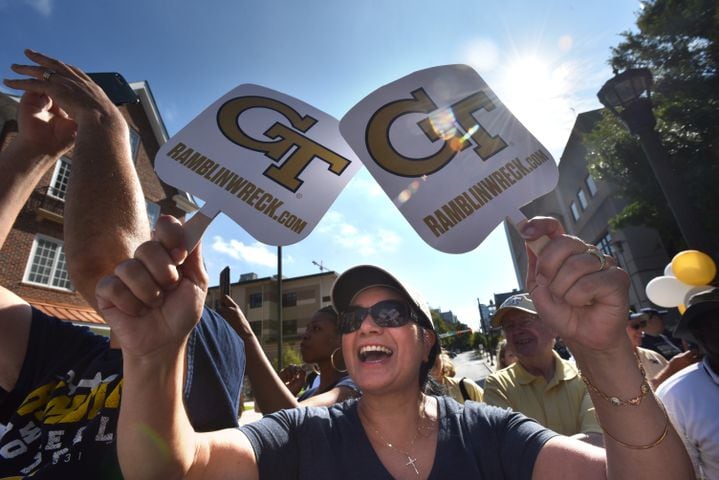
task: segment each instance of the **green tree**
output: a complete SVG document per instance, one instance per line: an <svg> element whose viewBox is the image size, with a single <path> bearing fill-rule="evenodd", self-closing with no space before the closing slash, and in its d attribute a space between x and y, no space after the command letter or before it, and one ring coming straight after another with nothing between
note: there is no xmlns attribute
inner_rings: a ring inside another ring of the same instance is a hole
<svg viewBox="0 0 719 480"><path fill-rule="evenodd" d="M635 67L648 67L654 76L652 95L658 131L671 159L672 166L685 188L692 206L705 221L707 232L716 240L719 236L719 218L713 209L719 200L719 43L719 4L714 0L653 0L644 2L637 18L638 31L622 33L623 41L612 50L611 65L619 71ZM617 194L629 201L627 207L613 219L611 226L616 229L629 225L648 225L658 230L670 254L685 248L672 215L637 140L613 116L605 112L592 132L584 138L592 175L609 181L616 186Z"/></svg>
<svg viewBox="0 0 719 480"><path fill-rule="evenodd" d="M466 333L464 334L451 336L439 339L441 346L446 349L465 351L470 349L472 338L470 334ZM431 309L432 320L435 326L438 335L446 333L469 329L469 327L462 323L450 324L443 319L440 314L440 311L436 309Z"/></svg>
<svg viewBox="0 0 719 480"><path fill-rule="evenodd" d="M293 364L301 365L303 362L302 357L295 345L284 344L282 351L283 367ZM271 362L276 371L278 370L277 357L273 357Z"/></svg>

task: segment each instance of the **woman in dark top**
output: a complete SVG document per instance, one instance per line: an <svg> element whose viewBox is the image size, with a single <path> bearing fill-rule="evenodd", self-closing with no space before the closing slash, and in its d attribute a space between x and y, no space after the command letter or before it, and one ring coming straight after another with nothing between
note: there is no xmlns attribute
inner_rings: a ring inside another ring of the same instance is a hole
<svg viewBox="0 0 719 480"><path fill-rule="evenodd" d="M246 427L209 433L194 433L182 406L182 346L188 333L199 317L207 281L198 252L193 250L179 268L175 266L183 241L175 229L159 224L156 243L138 250L136 257L118 266L118 275L105 278L98 288L98 305L116 332L122 346L125 365L124 393L119 423L118 454L125 478L403 478L571 478L594 479L614 478L691 479L692 467L681 441L642 376L624 330L628 308L628 278L613 262L576 237L564 235L557 220L537 217L524 225L521 234L529 242L548 236L538 257L530 252L527 285L542 320L565 339L589 383L599 420L606 431L605 450L550 432L522 415L472 402L463 407L451 400L423 394L423 387L439 347L426 304L390 273L373 266L353 267L339 277L332 289L333 304L341 315L342 347L348 370L364 396L332 407L312 407L280 411ZM145 292L164 291L162 300Z"/></svg>
<svg viewBox="0 0 719 480"><path fill-rule="evenodd" d="M283 377L283 373L277 374L264 353L260 343L243 313L231 297L225 296L219 309L220 313L244 341L247 360L246 370L252 386L256 404L264 414L299 406L326 406L358 396L360 392L347 374L340 346L341 337L338 331L338 316L332 307L326 307L317 311L313 316L304 333L300 345L301 353L305 362L317 364L321 374L319 386L305 392L300 398L294 398L299 391L292 388L292 382Z"/></svg>

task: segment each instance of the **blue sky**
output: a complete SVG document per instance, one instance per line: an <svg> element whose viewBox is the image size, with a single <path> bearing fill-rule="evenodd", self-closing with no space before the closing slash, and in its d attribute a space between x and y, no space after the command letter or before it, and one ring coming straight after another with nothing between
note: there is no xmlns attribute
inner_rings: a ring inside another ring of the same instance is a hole
<svg viewBox="0 0 719 480"><path fill-rule="evenodd" d="M33 48L91 71L119 71L130 81L148 80L171 136L218 98L242 82L259 84L295 96L340 119L359 100L378 87L417 70L442 64L465 63L472 65L507 106L558 160L577 114L600 106L595 93L612 74L607 61L622 32L633 28L640 4L637 0L465 1L228 0L208 1L128 0L117 2L98 0L0 0L0 75L13 78L9 64L24 62L23 47ZM365 169L360 170L315 229L303 242L283 248L283 274L288 277L319 272L313 261L339 272L355 264L370 263L387 267L421 291L433 307L454 311L461 321L475 328L478 324L477 298L486 303L494 294L518 287L503 228L499 227L474 251L459 255L441 253L424 244ZM260 244L223 214L214 221L204 236L204 254L213 285L225 264L231 266L233 283L244 271L266 276L276 273L276 248Z"/></svg>

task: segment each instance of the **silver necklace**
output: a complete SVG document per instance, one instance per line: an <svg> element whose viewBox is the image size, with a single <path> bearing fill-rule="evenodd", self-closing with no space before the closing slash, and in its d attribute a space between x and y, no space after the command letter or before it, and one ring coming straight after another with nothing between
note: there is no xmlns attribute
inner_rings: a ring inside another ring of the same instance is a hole
<svg viewBox="0 0 719 480"><path fill-rule="evenodd" d="M417 467L417 458L411 456L409 452L401 449L385 439L381 433L374 427L370 426L374 432L378 435L382 442L388 447L398 452L407 457L407 462L405 465L406 467L414 469L415 474L419 477L419 471ZM411 450L418 437L419 433L419 424L409 445L408 451Z"/></svg>
<svg viewBox="0 0 719 480"><path fill-rule="evenodd" d="M405 466L414 470L415 474L419 477L420 474L417 463L417 456L413 457L410 453L419 435L421 428L421 421L424 417L425 399L423 395L420 404L420 412L416 430L407 450L403 450L397 446L386 440L379 430L377 429L367 421L368 426L375 432L385 446L405 456L407 460Z"/></svg>

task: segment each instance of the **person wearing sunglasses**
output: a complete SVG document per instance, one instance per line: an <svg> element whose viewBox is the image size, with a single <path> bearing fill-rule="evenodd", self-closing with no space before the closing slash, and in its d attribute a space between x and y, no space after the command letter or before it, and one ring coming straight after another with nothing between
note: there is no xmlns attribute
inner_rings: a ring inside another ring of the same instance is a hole
<svg viewBox="0 0 719 480"><path fill-rule="evenodd" d="M690 479L693 468L683 445L650 388L646 388L624 328L628 308L628 277L611 258L600 257L593 246L564 233L558 220L541 217L528 221L520 232L527 241L547 239L538 257L529 251L527 287L540 315L569 345L591 389L599 420L607 436L606 450L552 432L522 414L471 401L462 406L449 397L424 394L426 379L440 347L427 304L396 276L377 266L358 266L343 272L332 288L332 303L341 316L342 352L350 375L364 395L333 406L284 409L240 428L200 434L192 429L182 404L182 344L198 318L205 298L207 279L198 249L188 253L166 217L158 225L155 241L118 266L117 274L103 279L97 289L98 304L123 345L125 372L118 438L118 455L125 478L268 478L370 478L425 479L464 478L487 479L554 479L560 464L563 478L601 479L614 478ZM149 294L159 289L164 291L161 301Z"/></svg>
<svg viewBox="0 0 719 480"><path fill-rule="evenodd" d="M655 390L665 381L681 370L701 360L703 356L695 349L691 349L673 356L668 360L661 354L657 351L642 347L642 343L647 337L643 334L650 322L648 313L643 309L636 313L630 313L629 320L626 330L633 345L636 349L638 355L645 369L647 377L651 386Z"/></svg>
<svg viewBox="0 0 719 480"><path fill-rule="evenodd" d="M243 341L247 357L246 369L253 391L255 402L262 413L267 414L283 409L301 406L318 406L329 405L355 397L361 394L347 374L340 346L340 337L337 314L332 307L326 307L316 311L302 336L300 350L304 362L316 364L321 374L317 387L308 387L299 398L294 398L300 389L294 389L283 373L277 374L264 352L260 343L241 309L231 297L227 295L221 300L219 312L232 327ZM304 371L298 366L294 366L302 373L300 378L304 379Z"/></svg>
<svg viewBox="0 0 719 480"><path fill-rule="evenodd" d="M655 379L660 372L665 368L668 363L666 359L660 354L654 351L641 347L642 337L643 332L647 325L647 315L644 313L630 313L626 329L627 334L640 359L641 363L645 370L646 376L653 388L656 388Z"/></svg>

